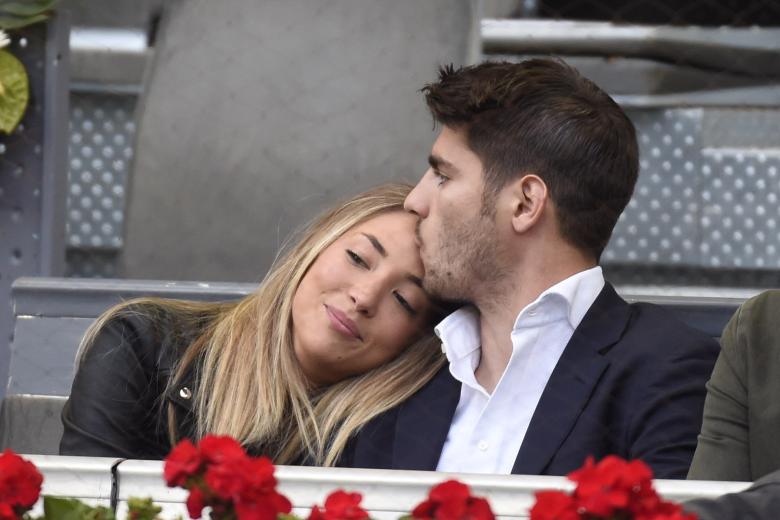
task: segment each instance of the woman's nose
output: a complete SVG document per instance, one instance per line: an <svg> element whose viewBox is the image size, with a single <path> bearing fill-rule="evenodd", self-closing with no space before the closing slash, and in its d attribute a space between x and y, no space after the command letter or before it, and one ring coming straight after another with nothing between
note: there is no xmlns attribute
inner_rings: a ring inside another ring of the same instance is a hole
<svg viewBox="0 0 780 520"><path fill-rule="evenodd" d="M381 295L381 281L377 280L365 280L365 279L352 285L349 291L349 296L355 306L355 310L359 313L369 317L375 314Z"/></svg>

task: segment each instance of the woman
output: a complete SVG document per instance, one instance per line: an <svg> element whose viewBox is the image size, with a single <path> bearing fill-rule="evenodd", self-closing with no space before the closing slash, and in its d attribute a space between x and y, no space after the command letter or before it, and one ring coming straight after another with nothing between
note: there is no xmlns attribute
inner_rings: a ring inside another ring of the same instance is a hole
<svg viewBox="0 0 780 520"><path fill-rule="evenodd" d="M197 439L208 433L234 436L252 453L269 455L279 464L302 462L333 466L353 433L374 416L398 404L422 386L443 365L443 357L430 332L432 323L440 314L421 287L423 268L415 238L416 217L402 210L410 186L391 184L364 193L321 216L305 230L297 244L277 260L254 294L234 303L205 303L152 299L133 300L110 309L91 326L82 342L71 396L63 412L64 431L60 454L162 458L179 438Z"/></svg>
<svg viewBox="0 0 780 520"><path fill-rule="evenodd" d="M721 338L721 351L709 382L704 408L703 424L688 478L705 480L753 481L780 469L780 347L780 328L777 323L780 312L780 291L774 290L763 293L745 302L728 323Z"/></svg>

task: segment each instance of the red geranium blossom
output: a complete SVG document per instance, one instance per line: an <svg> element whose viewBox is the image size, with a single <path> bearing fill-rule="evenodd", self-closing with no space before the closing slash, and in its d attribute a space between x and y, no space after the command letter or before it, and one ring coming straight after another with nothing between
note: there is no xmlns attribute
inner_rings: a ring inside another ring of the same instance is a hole
<svg viewBox="0 0 780 520"><path fill-rule="evenodd" d="M613 519L634 520L697 520L697 515L684 512L681 506L662 500L653 488L652 481L652 470L640 460L626 461L616 456L607 456L596 464L591 456L586 461L583 467L569 474L569 478L578 484L571 495L558 491L544 491L536 494L536 502L530 512L531 520L609 520Z"/></svg>
<svg viewBox="0 0 780 520"><path fill-rule="evenodd" d="M245 451L241 445L234 439L228 436L223 436L207 435L200 440L198 447L201 455L207 463L219 464L231 460L242 459L247 456Z"/></svg>
<svg viewBox="0 0 780 520"><path fill-rule="evenodd" d="M0 520L18 520L18 516L10 505L6 503L0 503Z"/></svg>
<svg viewBox="0 0 780 520"><path fill-rule="evenodd" d="M542 491L535 493L536 501L530 512L530 520L580 520L580 515L577 510L577 505L573 497L561 491Z"/></svg>
<svg viewBox="0 0 780 520"><path fill-rule="evenodd" d="M202 517L202 512L205 506L205 496L202 490L197 487L192 487L186 501L186 506L190 517L194 519L198 519Z"/></svg>
<svg viewBox="0 0 780 520"><path fill-rule="evenodd" d="M468 486L456 480L450 480L433 487L430 491L427 499L414 508L411 515L414 519L423 520L491 520L495 518L489 504L484 498L472 496Z"/></svg>
<svg viewBox="0 0 780 520"><path fill-rule="evenodd" d="M276 520L279 513L288 514L292 507L288 499L276 491L277 482L274 476L274 467L270 460L264 457L249 457L239 443L230 437L204 436L197 446L186 440L179 443L166 458L164 475L169 487L180 486L190 491L187 501L188 512L192 518L200 518L205 507L210 507L212 519L233 518L240 520Z"/></svg>
<svg viewBox="0 0 780 520"><path fill-rule="evenodd" d="M0 515L5 516L9 507L14 513L22 513L32 507L39 498L43 477L33 464L19 456L10 449L6 449L0 456L0 504L9 506L3 507Z"/></svg>
<svg viewBox="0 0 780 520"><path fill-rule="evenodd" d="M646 464L638 460L628 462L616 456L607 456L596 464L590 456L582 468L569 474L568 478L578 483L574 493L578 506L591 515L608 518L618 511L626 510L635 513L652 510L660 503L660 499L652 488L652 472Z"/></svg>
<svg viewBox="0 0 780 520"><path fill-rule="evenodd" d="M189 439L184 439L173 448L166 458L163 471L164 480L169 487L174 487L181 486L185 483L186 479L197 473L202 463L202 459L198 449Z"/></svg>
<svg viewBox="0 0 780 520"><path fill-rule="evenodd" d="M362 499L362 495L354 492L350 493L343 490L336 490L327 497L324 504L324 510L315 505L311 511L308 520L360 520L369 518L369 514L359 506Z"/></svg>

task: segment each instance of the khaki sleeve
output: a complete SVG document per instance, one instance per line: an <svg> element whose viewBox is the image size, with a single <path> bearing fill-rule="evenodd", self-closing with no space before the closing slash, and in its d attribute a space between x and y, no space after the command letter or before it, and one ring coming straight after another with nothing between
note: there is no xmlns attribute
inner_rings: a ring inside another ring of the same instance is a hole
<svg viewBox="0 0 780 520"><path fill-rule="evenodd" d="M746 350L746 336L741 329L745 310L744 304L727 324L721 339L721 350L710 379L707 385L707 395L705 401L702 427L694 457L688 475L688 479L710 480L753 481L750 469L748 406Z"/></svg>

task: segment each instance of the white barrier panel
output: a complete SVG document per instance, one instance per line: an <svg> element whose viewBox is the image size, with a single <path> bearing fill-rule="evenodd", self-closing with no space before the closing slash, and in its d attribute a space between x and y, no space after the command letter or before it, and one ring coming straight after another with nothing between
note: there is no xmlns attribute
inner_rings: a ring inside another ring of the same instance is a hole
<svg viewBox="0 0 780 520"><path fill-rule="evenodd" d="M44 455L21 455L35 464L44 477L42 488L42 495L77 498L88 504L109 506L112 487L111 467L118 460L113 458L56 456ZM33 516L43 515L42 501L40 499L33 510Z"/></svg>
<svg viewBox="0 0 780 520"><path fill-rule="evenodd" d="M488 498L495 513L501 518L527 518L536 491L548 489L572 490L574 484L562 477L509 475L448 474L433 472L278 466L276 473L279 483L279 490L291 500L297 514L305 517L313 504L322 504L329 492L339 489L363 493L363 506L375 519L394 519L411 511L414 506L425 498L430 487L449 478L456 478L470 485L474 494ZM110 497L112 459L45 456L28 456L39 468L44 475L44 494L75 497L107 505ZM121 463L118 468L120 518L124 517L125 504L129 497L150 497L163 508L163 516L167 518L180 514L187 515L183 503L187 496L184 490L166 488L162 478L162 462L129 460ZM694 498L711 498L745 489L751 483L729 482L655 480L656 489L667 499L679 502Z"/></svg>

